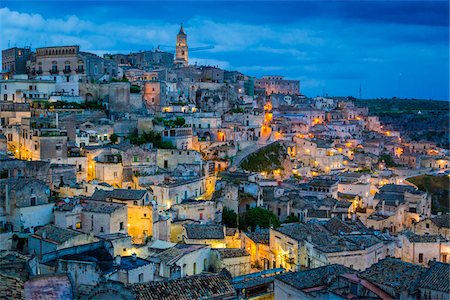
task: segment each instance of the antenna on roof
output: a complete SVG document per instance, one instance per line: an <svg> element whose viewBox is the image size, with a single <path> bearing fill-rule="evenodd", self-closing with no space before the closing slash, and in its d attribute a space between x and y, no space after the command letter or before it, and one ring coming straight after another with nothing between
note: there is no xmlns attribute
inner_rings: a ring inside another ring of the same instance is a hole
<svg viewBox="0 0 450 300"><path fill-rule="evenodd" d="M8 40L8 48L10 48L10 40Z"/></svg>
<svg viewBox="0 0 450 300"><path fill-rule="evenodd" d="M359 91L359 99L362 99L362 85L360 82Z"/></svg>

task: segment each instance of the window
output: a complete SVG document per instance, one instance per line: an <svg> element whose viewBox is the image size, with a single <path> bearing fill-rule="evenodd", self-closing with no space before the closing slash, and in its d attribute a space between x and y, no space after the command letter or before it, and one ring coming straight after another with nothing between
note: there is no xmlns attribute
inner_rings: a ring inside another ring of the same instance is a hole
<svg viewBox="0 0 450 300"><path fill-rule="evenodd" d="M447 261L447 255L445 254L443 254L442 258L442 262L446 263Z"/></svg>
<svg viewBox="0 0 450 300"><path fill-rule="evenodd" d="M428 222L426 225L427 230L429 227L430 229L430 224Z"/></svg>
<svg viewBox="0 0 450 300"><path fill-rule="evenodd" d="M199 219L202 220L203 220L203 213L200 213L199 215Z"/></svg>
<svg viewBox="0 0 450 300"><path fill-rule="evenodd" d="M193 266L193 275L197 274L196 273L196 264L194 261Z"/></svg>
<svg viewBox="0 0 450 300"><path fill-rule="evenodd" d="M36 204L36 197L34 196L30 198L30 206L35 206Z"/></svg>
<svg viewBox="0 0 450 300"><path fill-rule="evenodd" d="M138 279L139 283L143 283L143 273L141 273L138 275Z"/></svg>
<svg viewBox="0 0 450 300"><path fill-rule="evenodd" d="M419 253L419 263L423 263L423 253Z"/></svg>
<svg viewBox="0 0 450 300"><path fill-rule="evenodd" d="M100 228L100 232L104 232L104 229L102 225Z"/></svg>
<svg viewBox="0 0 450 300"><path fill-rule="evenodd" d="M56 145L56 147L55 147L57 151L61 151L62 147L61 145Z"/></svg>
<svg viewBox="0 0 450 300"><path fill-rule="evenodd" d="M75 228L77 229L81 229L82 227L81 222L77 222Z"/></svg>
<svg viewBox="0 0 450 300"><path fill-rule="evenodd" d="M135 201L133 201L133 205L138 205L138 203L135 199Z"/></svg>
<svg viewBox="0 0 450 300"><path fill-rule="evenodd" d="M119 226L119 230L123 230L124 228L124 223L122 222L120 222Z"/></svg>
<svg viewBox="0 0 450 300"><path fill-rule="evenodd" d="M113 174L114 178L117 178L117 174L118 176L117 172L114 172Z"/></svg>

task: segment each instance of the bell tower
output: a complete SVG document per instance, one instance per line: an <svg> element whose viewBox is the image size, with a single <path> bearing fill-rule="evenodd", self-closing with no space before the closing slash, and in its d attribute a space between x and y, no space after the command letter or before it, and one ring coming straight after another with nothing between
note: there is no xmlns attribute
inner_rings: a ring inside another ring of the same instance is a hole
<svg viewBox="0 0 450 300"><path fill-rule="evenodd" d="M182 23L179 32L177 36L176 47L175 64L182 66L187 66L188 64L188 53L187 36L185 32L184 31L183 25Z"/></svg>

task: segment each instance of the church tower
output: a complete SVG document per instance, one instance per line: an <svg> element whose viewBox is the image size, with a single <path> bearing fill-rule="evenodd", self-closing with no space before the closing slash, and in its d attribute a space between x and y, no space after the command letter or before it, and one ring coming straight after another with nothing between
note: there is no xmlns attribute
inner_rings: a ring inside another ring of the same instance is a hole
<svg viewBox="0 0 450 300"><path fill-rule="evenodd" d="M182 66L187 66L188 64L188 53L187 36L183 29L183 25L182 23L179 32L177 36L176 47L175 64Z"/></svg>

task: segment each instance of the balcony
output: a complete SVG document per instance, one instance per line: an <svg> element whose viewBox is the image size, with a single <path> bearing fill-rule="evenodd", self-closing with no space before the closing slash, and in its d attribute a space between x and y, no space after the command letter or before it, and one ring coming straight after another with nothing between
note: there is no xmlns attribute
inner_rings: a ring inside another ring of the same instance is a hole
<svg viewBox="0 0 450 300"><path fill-rule="evenodd" d="M76 73L81 74L79 73L84 73L84 68L78 68L74 71L76 71Z"/></svg>
<svg viewBox="0 0 450 300"><path fill-rule="evenodd" d="M68 74L71 73L71 69L69 68L65 68L63 71L64 74Z"/></svg>
<svg viewBox="0 0 450 300"><path fill-rule="evenodd" d="M39 75L43 73L43 71L41 70L37 70L36 73L37 74Z"/></svg>
<svg viewBox="0 0 450 300"><path fill-rule="evenodd" d="M48 73L53 74L59 74L59 70L57 69L52 69L48 71L50 72Z"/></svg>

